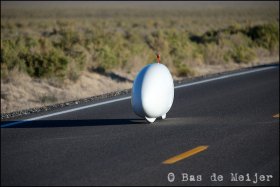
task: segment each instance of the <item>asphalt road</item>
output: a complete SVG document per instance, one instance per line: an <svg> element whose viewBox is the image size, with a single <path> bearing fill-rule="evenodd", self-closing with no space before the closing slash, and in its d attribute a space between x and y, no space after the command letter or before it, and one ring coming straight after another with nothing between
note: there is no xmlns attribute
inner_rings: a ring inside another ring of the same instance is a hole
<svg viewBox="0 0 280 187"><path fill-rule="evenodd" d="M18 124L6 125L12 122L1 122L1 134L1 185L266 185L279 185L279 116L275 115L279 113L279 66L253 68L246 73L223 75L224 76L192 81L176 87L174 102L166 120L158 120L152 124L148 124L133 113L128 95L116 99L125 99L117 101L111 99L102 101L106 104L94 104L90 107L79 106L84 108L75 110L63 109L51 113L37 114L30 117L33 121ZM172 164L164 164L163 162L179 154L180 159ZM193 149L203 145L205 149L195 154ZM233 181L232 175L237 174L240 181ZM213 173L219 176L220 181L214 181ZM193 156L186 157L191 151Z"/></svg>

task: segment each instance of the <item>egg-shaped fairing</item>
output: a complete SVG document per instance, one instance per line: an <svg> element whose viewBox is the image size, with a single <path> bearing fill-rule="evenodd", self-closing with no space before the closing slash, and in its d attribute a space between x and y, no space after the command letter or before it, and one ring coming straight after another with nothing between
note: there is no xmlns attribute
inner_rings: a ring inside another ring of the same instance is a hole
<svg viewBox="0 0 280 187"><path fill-rule="evenodd" d="M150 122L154 122L158 117L166 118L166 114L170 109L173 103L174 97L174 86L173 79L168 69L165 65L158 63L154 63L146 66L139 72L133 84L132 93L132 97L131 102L133 110L137 115L141 117L146 118L146 120Z"/></svg>

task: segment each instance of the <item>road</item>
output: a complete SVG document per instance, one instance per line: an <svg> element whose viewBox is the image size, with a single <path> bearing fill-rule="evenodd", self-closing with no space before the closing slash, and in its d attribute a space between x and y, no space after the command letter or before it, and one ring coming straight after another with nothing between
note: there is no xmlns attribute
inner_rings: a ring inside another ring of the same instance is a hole
<svg viewBox="0 0 280 187"><path fill-rule="evenodd" d="M37 114L25 117L32 121L16 123L1 121L1 185L166 185L252 185L279 186L279 65L274 66L261 67L198 80L193 80L176 86L174 102L166 120L158 120L152 124L148 124L134 114L131 108L129 95L122 96L74 108L65 108L55 111ZM237 174L239 181L234 181ZM169 162L172 157L173 163Z"/></svg>

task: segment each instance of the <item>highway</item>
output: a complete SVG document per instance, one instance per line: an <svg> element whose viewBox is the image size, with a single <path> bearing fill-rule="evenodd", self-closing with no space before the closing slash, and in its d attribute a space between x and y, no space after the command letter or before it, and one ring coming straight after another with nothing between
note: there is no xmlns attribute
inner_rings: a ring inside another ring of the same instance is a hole
<svg viewBox="0 0 280 187"><path fill-rule="evenodd" d="M190 80L176 85L174 103L165 120L157 120L152 125L134 114L131 107L130 95L124 95L96 102L35 114L11 121L1 121L1 185L71 185L89 185L93 186L104 185L223 185L240 185L279 186L279 64L270 66L258 67L196 80Z"/></svg>

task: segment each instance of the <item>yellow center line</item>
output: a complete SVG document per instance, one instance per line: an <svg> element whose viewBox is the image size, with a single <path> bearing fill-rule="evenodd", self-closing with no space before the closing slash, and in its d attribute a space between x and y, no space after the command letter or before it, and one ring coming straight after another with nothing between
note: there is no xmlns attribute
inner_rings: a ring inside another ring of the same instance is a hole
<svg viewBox="0 0 280 187"><path fill-rule="evenodd" d="M279 118L279 113L272 116L275 118Z"/></svg>
<svg viewBox="0 0 280 187"><path fill-rule="evenodd" d="M172 164L184 159L189 157L193 155L203 151L207 149L209 147L207 146L199 146L195 148L190 150L183 153L170 158L164 161L163 164Z"/></svg>

